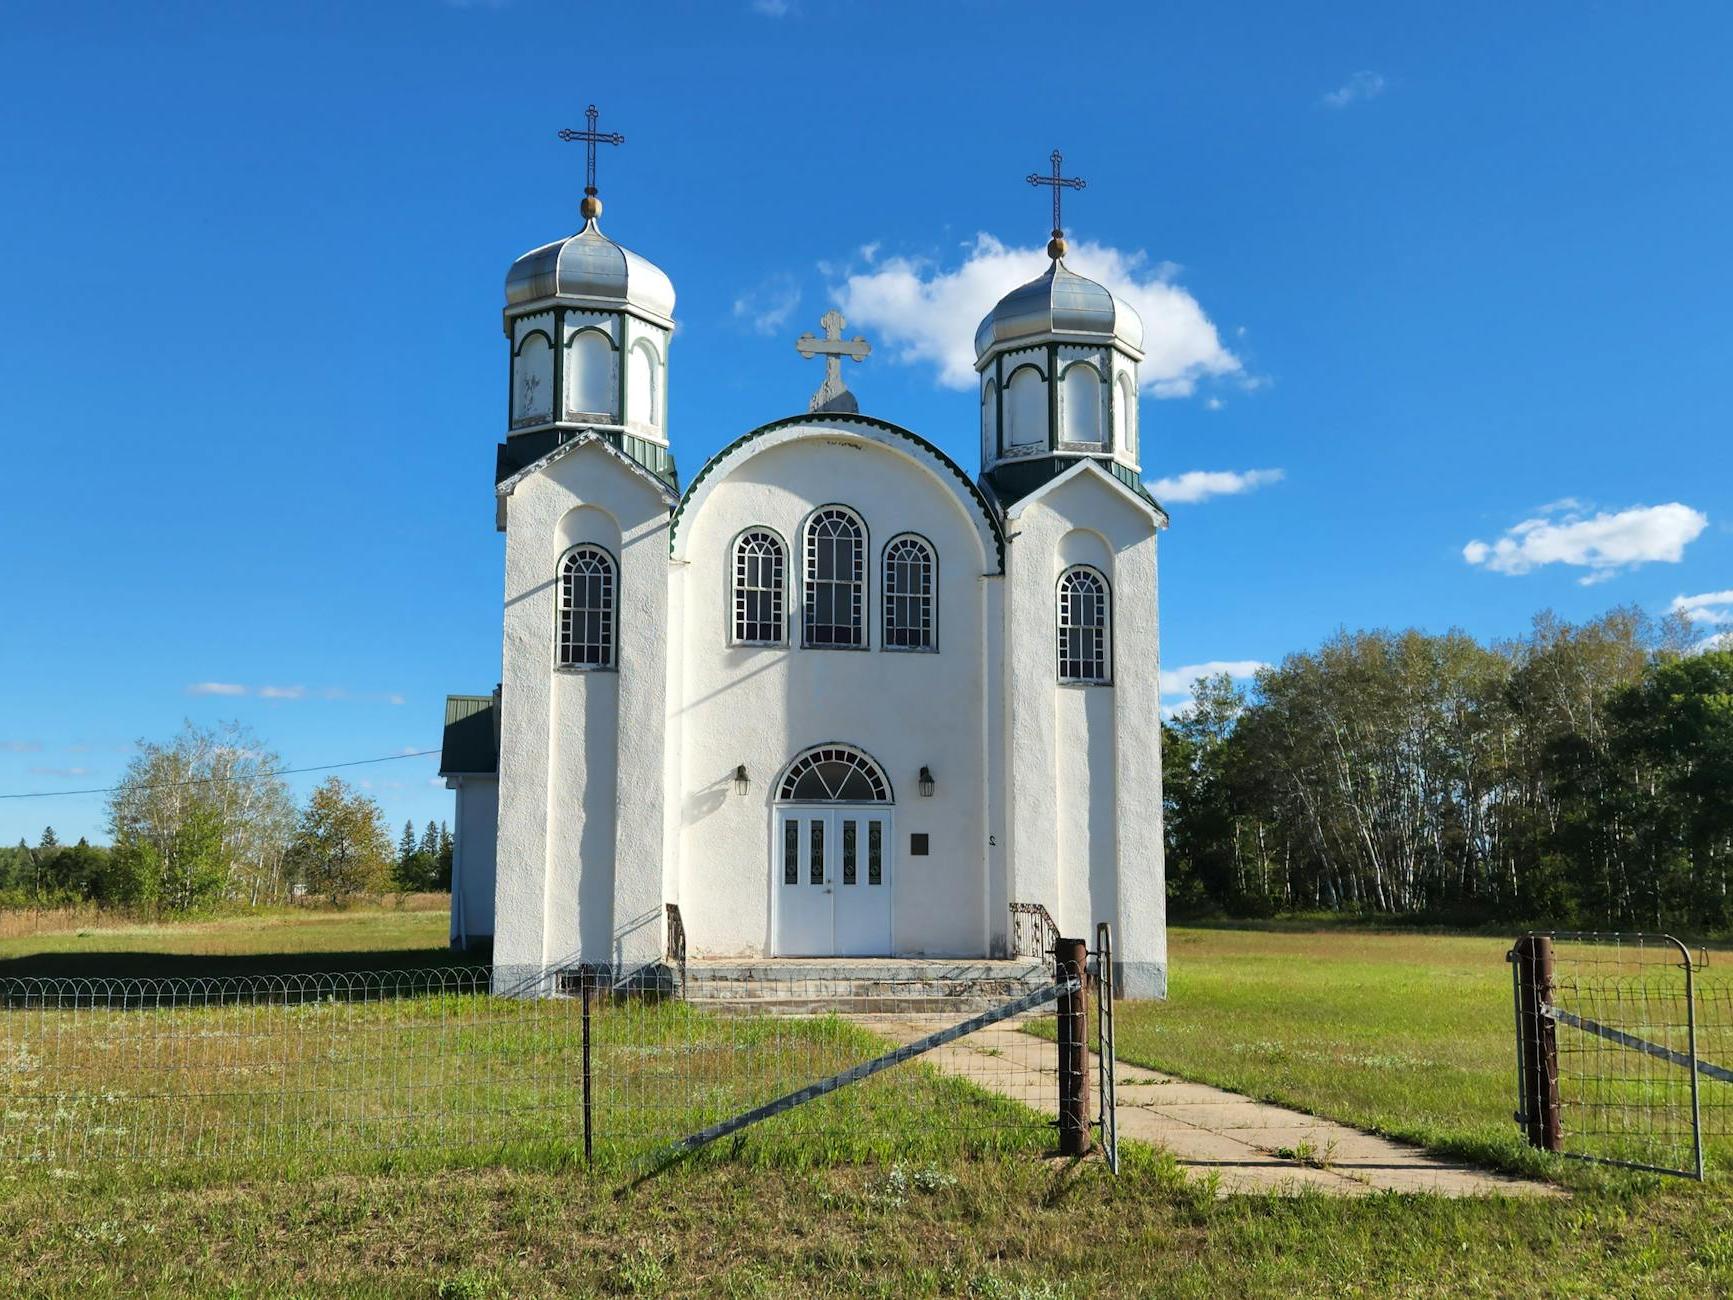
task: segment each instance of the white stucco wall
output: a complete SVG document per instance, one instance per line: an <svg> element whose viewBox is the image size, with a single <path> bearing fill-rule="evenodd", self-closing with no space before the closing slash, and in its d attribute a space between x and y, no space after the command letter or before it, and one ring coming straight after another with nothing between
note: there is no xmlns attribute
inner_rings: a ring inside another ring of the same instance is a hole
<svg viewBox="0 0 1733 1300"><path fill-rule="evenodd" d="M500 992L535 991L547 967L606 961L630 968L658 959L662 953L663 731L666 686L667 500L653 485L601 445L587 442L516 485L508 497L500 766L500 822L495 909L495 983ZM617 670L574 672L555 669L557 565L567 549L583 541L602 546L615 557L618 583Z"/></svg>
<svg viewBox="0 0 1733 1300"><path fill-rule="evenodd" d="M453 874L449 943L460 948L491 937L493 933L496 878L495 865L498 818L498 778L487 775L449 776L447 786L455 791Z"/></svg>
<svg viewBox="0 0 1733 1300"><path fill-rule="evenodd" d="M1112 922L1118 979L1127 997L1166 995L1165 893L1161 835L1159 653L1156 613L1156 524L1152 513L1098 467L1086 463L1014 505L1008 513L1006 640L1009 873L1012 900L1045 904L1066 937L1093 939L1096 921ZM1112 584L1110 685L1070 685L1057 682L1054 628L1057 578L1064 569L1080 562L1099 568Z"/></svg>
<svg viewBox="0 0 1733 1300"><path fill-rule="evenodd" d="M772 832L776 781L792 758L813 745L835 740L860 747L881 763L894 789L892 947L900 955L982 955L989 948L995 890L988 878L987 747L992 691L988 686L1000 581L988 529L965 489L925 453L906 444L834 431L784 431L753 442L692 500L678 527L672 606L682 612L678 698L680 823L678 896L692 954L764 954L772 945ZM860 515L866 526L868 650L801 649L799 596L802 525L815 506L845 504ZM731 646L731 543L744 528L772 528L788 546L789 647ZM881 559L884 542L903 531L921 533L937 553L937 654L881 650ZM931 767L937 790L929 799L917 794L920 767ZM732 773L744 763L751 783L744 798L732 792ZM910 835L928 834L930 855L910 856Z"/></svg>

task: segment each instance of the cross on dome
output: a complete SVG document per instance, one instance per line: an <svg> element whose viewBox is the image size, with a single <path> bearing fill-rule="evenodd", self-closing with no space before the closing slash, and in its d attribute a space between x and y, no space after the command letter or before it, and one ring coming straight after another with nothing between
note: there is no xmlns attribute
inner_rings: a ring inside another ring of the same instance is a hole
<svg viewBox="0 0 1733 1300"><path fill-rule="evenodd" d="M1052 227L1051 238L1047 251L1054 261L1061 259L1067 250L1063 234L1061 211L1062 191L1067 188L1081 190L1086 187L1086 181L1080 177L1067 178L1062 175L1062 153L1056 149L1050 154L1051 174L1044 176L1038 173L1031 173L1026 178L1027 183L1036 186L1047 186L1051 188L1052 198Z"/></svg>
<svg viewBox="0 0 1733 1300"><path fill-rule="evenodd" d="M826 378L809 403L809 411L826 411L858 412L858 402L842 379L840 361L845 356L859 363L870 353L871 347L863 337L857 336L852 340L843 340L841 332L847 320L833 308L825 314L819 323L826 333L822 340L807 332L796 341L797 351L807 359L824 355L826 362Z"/></svg>
<svg viewBox="0 0 1733 1300"><path fill-rule="evenodd" d="M619 145L624 143L625 137L619 132L600 132L596 129L599 113L596 105L592 104L585 111L587 127L582 131L571 128L561 129L558 134L560 140L567 142L584 142L586 149L586 172L585 197L581 205L581 213L586 221L593 220L603 211L596 185L596 144L601 143Z"/></svg>

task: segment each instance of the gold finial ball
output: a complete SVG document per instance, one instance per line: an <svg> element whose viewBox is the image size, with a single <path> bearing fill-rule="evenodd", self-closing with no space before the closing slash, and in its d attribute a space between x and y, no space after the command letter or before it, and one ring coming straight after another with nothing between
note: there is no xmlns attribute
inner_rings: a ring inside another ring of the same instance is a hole
<svg viewBox="0 0 1733 1300"><path fill-rule="evenodd" d="M1057 261L1063 258L1067 251L1067 244L1063 237L1056 232L1046 248L1051 259Z"/></svg>
<svg viewBox="0 0 1733 1300"><path fill-rule="evenodd" d="M603 206L600 200L595 195L589 194L581 201L580 208L581 216L587 221L596 219L602 212Z"/></svg>

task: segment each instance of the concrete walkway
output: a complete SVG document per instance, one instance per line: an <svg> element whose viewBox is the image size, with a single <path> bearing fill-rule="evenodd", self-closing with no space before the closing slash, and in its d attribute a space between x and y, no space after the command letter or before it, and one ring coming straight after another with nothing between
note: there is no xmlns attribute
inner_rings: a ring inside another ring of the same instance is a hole
<svg viewBox="0 0 1733 1300"><path fill-rule="evenodd" d="M1376 1191L1419 1192L1450 1196L1507 1195L1552 1197L1564 1194L1551 1185L1475 1168L1331 1121L1121 1062L1116 1071L1119 1137L1167 1149L1193 1177L1217 1177L1220 1193L1298 1194L1304 1187L1338 1195L1361 1195ZM1055 1046L1008 1023L990 1027L918 1058L942 1070L1053 1116L1059 1112ZM943 1026L930 1019L885 1015L854 1018L897 1043L910 1042ZM1090 1053L1091 1108L1094 1112L1099 1063Z"/></svg>

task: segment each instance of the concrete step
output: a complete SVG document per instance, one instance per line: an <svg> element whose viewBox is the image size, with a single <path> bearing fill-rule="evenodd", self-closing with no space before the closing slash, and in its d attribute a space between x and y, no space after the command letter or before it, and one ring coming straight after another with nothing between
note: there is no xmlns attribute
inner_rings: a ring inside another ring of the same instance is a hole
<svg viewBox="0 0 1733 1300"><path fill-rule="evenodd" d="M692 960L687 966L683 996L690 1003L708 1010L754 1014L812 1015L833 1012L844 1014L898 1014L965 1017L1047 986L1052 977L1043 964L1025 961L884 959L835 959Z"/></svg>

